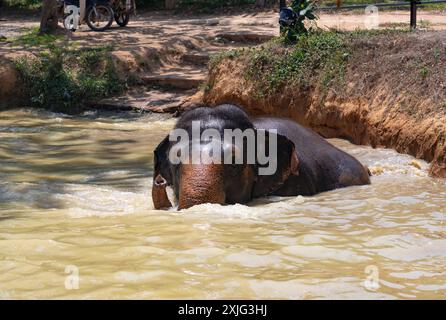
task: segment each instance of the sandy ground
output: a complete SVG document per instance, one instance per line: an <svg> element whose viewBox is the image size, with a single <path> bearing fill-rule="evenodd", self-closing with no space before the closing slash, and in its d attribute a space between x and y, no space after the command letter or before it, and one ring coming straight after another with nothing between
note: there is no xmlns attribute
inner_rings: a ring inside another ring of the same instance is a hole
<svg viewBox="0 0 446 320"><path fill-rule="evenodd" d="M114 54L120 66L120 72L124 74L136 74L145 86L129 92L124 97L114 97L104 102L104 106L155 110L161 112L174 110L183 101L183 97L191 95L190 89L195 89L207 78L207 62L211 54L227 49L245 47L265 41L279 33L277 22L278 13L273 11L226 15L177 15L164 11L141 14L132 18L130 24L125 28L118 28L115 23L112 28L105 32L93 32L85 24L72 35L73 40L84 46L113 44L115 48ZM344 12L337 13L321 13L316 25L322 28L333 28L350 30L365 28L370 19L364 14ZM32 27L37 27L39 17L20 17L3 16L0 12L0 34L8 38L12 38ZM379 27L408 27L409 19L409 11L384 11L379 14ZM424 11L420 10L418 14L420 27L432 29L446 29L446 12ZM0 42L0 61L3 57L9 60L25 53L36 49L21 47L16 44Z"/></svg>
<svg viewBox="0 0 446 320"><path fill-rule="evenodd" d="M250 52L228 59L224 59L211 69L207 89L204 93L204 103L210 105L229 103L243 106L250 114L286 117L311 128L327 138L346 138L354 143L394 149L431 162L430 172L432 176L446 178L446 83L445 79L446 61L446 31L422 31L407 33L386 33L353 39L351 45L352 50L343 72L343 78L324 85L320 79L327 74L314 65L314 77L307 77L304 87L293 81L285 81L276 89L268 87L266 91L260 75L247 79L246 75L254 55ZM260 74L265 75L277 70L272 61L265 59L262 66L257 65ZM278 59L285 57L289 49L280 46L265 50L265 55L275 54Z"/></svg>
<svg viewBox="0 0 446 320"><path fill-rule="evenodd" d="M260 32L271 34L277 34L277 12L272 11L249 14L241 14L226 16L203 15L186 17L173 15L162 11L145 13L131 19L130 26L124 29L114 28L110 31L100 35L99 40L120 40L129 38L126 42L133 41L140 44L154 43L170 37L186 34L191 35L211 36L219 32L237 32L241 31ZM367 27L368 16L364 14L354 13L344 11L337 13L320 13L317 25L323 28L336 28L350 30ZM0 34L9 37L15 36L25 29L38 26L38 16L34 19L29 17L25 18L9 17L3 16L0 12ZM436 11L425 11L418 9L418 21L421 27L436 30L446 29L446 12ZM409 23L409 11L383 11L378 14L378 24L380 28ZM90 32L86 25L75 34L82 38L94 35L97 39L98 33Z"/></svg>
<svg viewBox="0 0 446 320"><path fill-rule="evenodd" d="M100 33L90 31L85 25L73 34L72 38L83 46L114 44L115 48L113 52L119 73L137 75L141 84L122 96L109 98L95 103L93 107L158 112L177 112L189 107L200 84L204 83L208 75L207 62L211 54L225 49L245 47L260 43L278 34L277 12L269 12L213 16L197 16L173 15L168 12L151 12L132 19L129 26L125 28L114 27L107 31ZM409 153L429 161L437 159L436 173L446 176L446 162L443 157L444 145L436 138L438 133L431 134L428 140L434 136L438 148L424 148L430 144L417 140L413 148L411 144L413 132L408 132L406 141L402 138L396 139L392 136L387 140L381 142L382 132L370 132L367 136L378 137L372 141L356 141L360 143L367 143L394 147L401 152ZM342 13L322 14L317 22L318 27L352 30L370 25L370 17L363 14L340 12ZM11 64L0 63L0 79L5 85L0 86L0 104L11 100L20 84ZM10 19L0 15L0 34L9 38L16 36L28 28L38 26L38 16L34 19ZM417 14L420 28L434 30L446 30L446 12L421 11ZM408 27L409 11L383 11L376 21L380 28L393 27ZM10 60L16 56L37 49L21 47L9 42L0 42L0 60ZM236 69L225 73L228 82L223 88L229 88L234 85ZM372 71L382 64L382 53L388 47L383 47L377 54ZM442 44L444 31L435 35L438 39L434 41L424 39L433 46ZM422 46L413 54L417 55L430 49ZM331 120L331 123L343 124L345 119ZM399 52L394 52L396 61L400 61ZM348 133L341 132L339 136L349 137ZM407 80L403 73L400 83ZM417 38L417 33L413 33L410 38ZM407 74L419 74L416 70ZM425 125L427 133L431 125ZM366 80L357 80L358 85ZM439 154L430 154L436 149ZM352 133L351 137L354 141L356 136ZM398 95L405 90L397 90ZM396 74L399 69L391 70ZM394 66L394 62L385 65ZM359 72L366 76L368 72ZM353 121L361 125L362 121ZM397 137L401 130L397 128ZM380 83L386 83L384 78ZM397 141L396 145L390 142ZM443 133L443 129L437 131Z"/></svg>
<svg viewBox="0 0 446 320"><path fill-rule="evenodd" d="M85 24L79 30L73 33L73 39L85 45L104 44L114 44L124 51L134 51L138 48L161 50L179 51L184 54L184 49L194 53L201 52L211 53L233 47L245 46L235 41L215 41L220 34L243 33L248 33L273 36L278 35L277 12L271 11L230 15L202 15L196 16L174 15L165 11L145 13L132 18L128 28L119 28L115 23L110 30L100 33L91 31ZM367 27L371 21L368 15L343 11L338 13L320 13L317 26L323 28L332 28L350 30ZM9 38L15 37L30 28L39 26L38 17L14 17L3 16L0 12L0 35ZM382 11L379 15L375 25L379 25L379 28L392 27L403 27L409 23L409 11ZM418 16L419 27L427 29L446 29L446 12L424 11L419 9ZM21 48L0 43L0 55L13 54Z"/></svg>

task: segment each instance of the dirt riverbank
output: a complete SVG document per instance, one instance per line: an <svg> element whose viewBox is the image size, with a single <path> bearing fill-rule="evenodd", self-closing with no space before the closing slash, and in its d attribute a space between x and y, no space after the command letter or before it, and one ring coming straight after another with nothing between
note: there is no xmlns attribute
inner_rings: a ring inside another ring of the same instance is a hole
<svg viewBox="0 0 446 320"><path fill-rule="evenodd" d="M388 147L432 162L431 175L446 177L446 110L445 85L446 31L445 12L420 12L421 27L430 31L357 39L352 45L353 54L348 60L344 78L348 80L345 86L330 87L328 91L312 82L304 91L290 85L271 95L259 96L257 83L248 81L245 76L247 56L242 55L234 59L226 59L210 70L210 78L208 82L208 62L211 56L223 50L248 48L267 41L278 34L277 13L271 11L225 16L173 16L165 12L149 13L132 20L128 28L115 27L104 33L91 32L85 26L74 33L69 41L81 49L99 45L112 45L111 57L118 74L123 78L133 78L133 84L125 94L95 100L86 107L154 112L180 112L196 102L214 104L224 102L238 103L254 114L268 114L290 117L312 128L327 137L342 137L359 144ZM37 20L21 21L2 17L0 32L8 38L0 43L0 108L27 105L23 98L24 89L14 63L19 56L35 56L43 48L10 40L39 25ZM350 30L365 26L363 14L321 14L317 25L325 29L335 28ZM407 28L408 12L397 11L380 13L380 27ZM200 91L206 83L207 93L202 97Z"/></svg>
<svg viewBox="0 0 446 320"><path fill-rule="evenodd" d="M402 153L406 153L431 162L430 172L432 176L446 178L446 31L436 32L396 33L355 38L350 45L352 52L346 63L342 81L325 86L315 80L306 86L297 85L294 81L285 81L277 88L265 91L264 82L250 75L253 59L259 59L263 65L255 65L258 74L274 74L276 66L268 65L268 54L274 55L274 61L291 50L281 45L273 45L268 48L235 53L223 59L211 68L207 89L203 99L206 104L234 103L244 106L251 114L262 115L266 114L291 118L313 129L328 138L338 137L348 139L354 143L382 147L393 148ZM268 81L276 80L273 76Z"/></svg>
<svg viewBox="0 0 446 320"><path fill-rule="evenodd" d="M85 26L73 33L69 41L80 48L90 48L96 46L112 46L111 56L121 79L132 78L131 89L121 95L94 100L89 106L125 110L138 110L160 112L175 112L183 107L196 92L207 76L207 64L209 57L219 51L256 45L278 35L277 12L273 10L226 14L219 13L212 15L174 14L164 11L144 13L132 18L129 26L121 29L115 25L108 31L101 33L93 32ZM13 40L39 26L38 15L12 15L5 12L0 12L0 34L7 39L0 40L0 78L3 84L0 89L0 108L6 106L23 105L19 98L24 92L13 62L18 56L33 55L44 49L40 46L21 43ZM350 30L364 27L365 15L357 12L351 13L341 12L319 14L318 27L325 29L332 28ZM408 28L408 11L382 11L379 15L379 28ZM446 30L445 12L419 10L420 28L436 30Z"/></svg>

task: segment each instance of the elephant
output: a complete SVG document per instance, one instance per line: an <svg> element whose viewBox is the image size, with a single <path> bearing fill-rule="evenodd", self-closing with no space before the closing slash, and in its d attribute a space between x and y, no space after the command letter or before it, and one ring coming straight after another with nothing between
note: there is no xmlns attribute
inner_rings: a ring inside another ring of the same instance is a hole
<svg viewBox="0 0 446 320"><path fill-rule="evenodd" d="M193 135L193 124L198 122L200 130L215 129L222 137L227 130L251 130L257 135L254 149L262 148L258 141L263 142L265 154L270 150L273 154L272 140L276 142L276 156L270 162L275 171L269 174L260 174L266 165L257 154L248 161L247 144L245 140L242 145L235 145L233 140L221 142L221 149L232 151L232 161L235 153L244 160L236 162L205 162L171 161L172 154L181 156L183 148L174 149L177 141L172 141L168 134L154 150L154 168L152 198L155 209L167 209L173 206L167 195L166 187L172 187L180 210L204 203L226 204L247 203L255 198L267 196L309 196L338 188L370 184L370 171L352 156L330 144L320 135L289 119L273 117L251 117L240 107L228 103L214 107L200 107L186 111L177 122L174 128ZM209 140L199 140L194 147L190 141L182 145L202 151L209 147ZM185 160L190 159L190 155L185 154Z"/></svg>

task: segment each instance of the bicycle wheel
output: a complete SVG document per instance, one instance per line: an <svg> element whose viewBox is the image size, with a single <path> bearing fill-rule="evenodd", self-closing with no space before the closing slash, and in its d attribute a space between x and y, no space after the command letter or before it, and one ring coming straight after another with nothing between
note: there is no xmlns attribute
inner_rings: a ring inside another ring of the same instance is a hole
<svg viewBox="0 0 446 320"><path fill-rule="evenodd" d="M121 13L119 13L115 14L115 20L117 24L121 27L125 27L129 23L130 15L129 13L123 12Z"/></svg>
<svg viewBox="0 0 446 320"><path fill-rule="evenodd" d="M89 7L87 10L86 19L87 24L92 30L97 31L103 31L109 28L112 24L114 15L111 7L107 5L99 4L98 5Z"/></svg>

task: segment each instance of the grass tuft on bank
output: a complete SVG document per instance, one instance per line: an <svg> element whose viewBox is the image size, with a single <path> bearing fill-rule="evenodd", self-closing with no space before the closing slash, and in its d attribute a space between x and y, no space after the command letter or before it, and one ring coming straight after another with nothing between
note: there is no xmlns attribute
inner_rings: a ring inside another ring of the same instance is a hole
<svg viewBox="0 0 446 320"><path fill-rule="evenodd" d="M302 88L306 87L314 77L320 77L319 82L326 85L336 78L342 81L344 64L350 54L349 50L341 34L334 32L315 32L307 36L301 36L296 45L286 46L278 41L272 43L268 46L259 48L251 52L246 75L249 79L259 84L263 91L275 91L281 87L284 83L294 83Z"/></svg>
<svg viewBox="0 0 446 320"><path fill-rule="evenodd" d="M78 48L74 45L66 46L58 46L54 44L48 44L47 49L40 52L34 57L21 57L16 60L16 66L24 85L23 91L27 101L31 106L48 109L55 112L76 113L82 110L83 106L104 97L123 91L126 86L126 82L119 78L110 55L112 48L108 47Z"/></svg>
<svg viewBox="0 0 446 320"><path fill-rule="evenodd" d="M299 37L296 44L289 44L282 38L276 38L263 45L247 49L238 49L226 51L212 57L209 66L211 70L215 68L225 59L240 59L244 61L244 72L246 80L255 84L260 96L270 95L278 92L285 85L292 85L304 91L308 86L318 85L325 89L332 86L343 84L345 67L353 52L352 44L355 39L398 33L405 33L406 31L393 28L380 30L360 30L352 32L314 30L307 34Z"/></svg>

